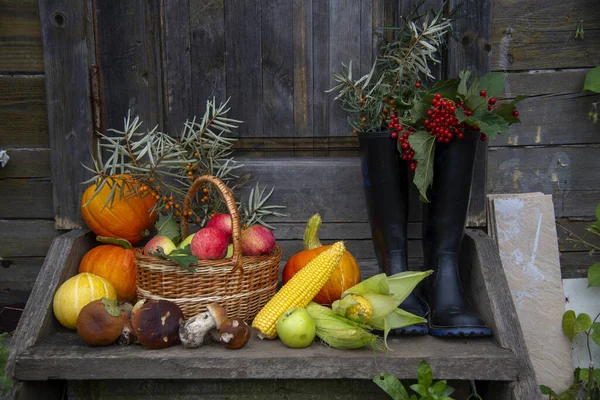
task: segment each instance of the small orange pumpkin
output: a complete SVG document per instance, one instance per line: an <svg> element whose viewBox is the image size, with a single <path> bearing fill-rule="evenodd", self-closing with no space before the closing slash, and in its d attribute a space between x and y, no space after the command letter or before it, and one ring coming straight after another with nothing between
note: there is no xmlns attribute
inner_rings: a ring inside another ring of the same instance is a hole
<svg viewBox="0 0 600 400"><path fill-rule="evenodd" d="M84 255L79 267L79 273L88 272L104 278L112 284L117 293L118 300L123 301L127 301L132 299L136 293L136 268L133 250L131 244L125 240L102 237L97 237L97 240L103 243L111 243L98 246L93 248Z"/></svg>
<svg viewBox="0 0 600 400"><path fill-rule="evenodd" d="M355 259L350 252L346 250L343 255L338 265L325 285L313 299L314 302L324 305L330 305L335 301L340 299L343 292L353 286L359 283L361 279L360 269ZM304 236L304 250L290 257L285 266L282 273L282 280L284 284L291 279L293 275L301 269L319 254L332 246L328 245L322 246L318 238L318 230L321 224L321 218L319 214L314 214L308 221Z"/></svg>
<svg viewBox="0 0 600 400"><path fill-rule="evenodd" d="M151 228L154 223L157 213L149 213L156 203L156 199L150 195L142 197L136 194L130 184L126 184L121 197L121 186L124 180L132 183L132 178L128 175L116 175L109 179L96 196L92 198L93 193L97 190L97 184L88 187L82 195L80 206L82 217L89 228L95 233L100 236L116 238L122 238L134 244L142 240L142 233ZM105 205L114 184L118 185L112 204Z"/></svg>

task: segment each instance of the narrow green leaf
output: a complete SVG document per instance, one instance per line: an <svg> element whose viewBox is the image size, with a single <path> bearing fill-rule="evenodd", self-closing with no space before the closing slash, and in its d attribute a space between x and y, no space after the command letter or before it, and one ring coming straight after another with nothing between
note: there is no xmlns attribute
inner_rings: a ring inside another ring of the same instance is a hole
<svg viewBox="0 0 600 400"><path fill-rule="evenodd" d="M600 286L600 262L597 262L592 265L588 270L588 287L596 287Z"/></svg>
<svg viewBox="0 0 600 400"><path fill-rule="evenodd" d="M504 89L505 82L504 77L504 73L500 72L489 72L480 78L478 86L478 91L486 90L488 97L495 97L499 95Z"/></svg>
<svg viewBox="0 0 600 400"><path fill-rule="evenodd" d="M414 384L409 387L415 392L419 394L420 396L427 397L428 395L427 387L425 387L421 384Z"/></svg>
<svg viewBox="0 0 600 400"><path fill-rule="evenodd" d="M418 131L408 137L409 143L414 151L414 159L418 162L413 181L423 198L427 199L427 190L433 182L433 165L435 149L435 136L432 135L425 131Z"/></svg>
<svg viewBox="0 0 600 400"><path fill-rule="evenodd" d="M589 71L586 76L583 91L587 90L595 92L600 94L600 66L596 66L596 67Z"/></svg>
<svg viewBox="0 0 600 400"><path fill-rule="evenodd" d="M191 267L192 264L196 264L198 261L198 257L185 254L181 254L181 250L173 250L169 255L165 254L162 248L158 247L156 252L150 252L150 255L165 260L173 261L189 272L195 273L196 269Z"/></svg>
<svg viewBox="0 0 600 400"><path fill-rule="evenodd" d="M418 383L426 388L429 388L432 384L433 379L432 375L432 371L430 365L424 360L422 360L419 365L417 370L418 376Z"/></svg>
<svg viewBox="0 0 600 400"><path fill-rule="evenodd" d="M591 326L591 337L594 342L598 346L600 346L600 322L594 322Z"/></svg>
<svg viewBox="0 0 600 400"><path fill-rule="evenodd" d="M587 228L586 230L600 236L600 221L596 221Z"/></svg>
<svg viewBox="0 0 600 400"><path fill-rule="evenodd" d="M468 89L467 85L472 73L472 72L468 70L464 70L459 73L460 82L458 86L457 91L461 96L466 97L468 93Z"/></svg>
<svg viewBox="0 0 600 400"><path fill-rule="evenodd" d="M386 393L394 400L409 400L409 396L404 386L397 378L390 374L386 373L380 373L373 378L373 382L376 384Z"/></svg>

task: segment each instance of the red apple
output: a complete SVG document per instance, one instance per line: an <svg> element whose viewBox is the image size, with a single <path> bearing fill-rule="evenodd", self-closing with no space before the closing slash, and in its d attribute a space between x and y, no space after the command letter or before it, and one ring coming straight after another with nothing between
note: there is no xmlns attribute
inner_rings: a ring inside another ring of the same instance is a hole
<svg viewBox="0 0 600 400"><path fill-rule="evenodd" d="M171 239L165 236L156 236L148 241L143 250L143 255L150 255L149 252L153 252L157 251L160 246L165 254L168 254L176 248L175 244L173 243Z"/></svg>
<svg viewBox="0 0 600 400"><path fill-rule="evenodd" d="M199 230L194 236L191 243L191 254L197 256L199 260L213 259L223 259L227 252L229 241L229 239L227 235L219 229L210 227L206 227Z"/></svg>
<svg viewBox="0 0 600 400"><path fill-rule="evenodd" d="M230 238L232 237L232 220L229 214L216 214L207 222L206 227L215 228L219 229L223 232Z"/></svg>
<svg viewBox="0 0 600 400"><path fill-rule="evenodd" d="M242 254L250 256L266 254L271 253L275 246L275 239L271 231L267 228L261 225L252 225L242 232Z"/></svg>

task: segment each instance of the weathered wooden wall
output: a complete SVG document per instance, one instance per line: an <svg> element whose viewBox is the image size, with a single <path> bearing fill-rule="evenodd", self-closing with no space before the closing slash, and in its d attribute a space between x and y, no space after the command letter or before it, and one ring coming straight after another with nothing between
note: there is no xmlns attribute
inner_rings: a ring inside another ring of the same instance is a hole
<svg viewBox="0 0 600 400"><path fill-rule="evenodd" d="M106 127L121 127L123 115L129 107L141 116L148 126L158 124L171 132L178 132L184 119L200 113L208 96L231 97L231 116L244 120L237 146L238 155L250 157L356 157L357 140L348 134L343 116L322 92L333 83L325 71L337 70L339 61L356 57L356 72L365 72L374 44L367 30L376 21L388 21L404 7L393 1L355 0L361 7L345 7L346 1L303 1L295 0L234 2L230 0L198 1L179 0L166 2L98 2L96 21L101 26L96 39L100 52L95 54L102 69L104 88L104 122ZM491 68L507 72L506 98L523 93L533 96L520 106L523 123L512 128L513 135L499 138L489 146L487 188L492 193L539 191L553 194L558 224L581 233L600 199L600 181L596 171L600 154L600 127L587 120L588 105L600 97L580 92L586 71L600 63L600 11L596 0L531 0L517 3L511 0L496 0L493 10ZM38 0L0 0L0 149L8 150L11 160L5 168L0 168L0 310L5 306L21 308L27 298L50 243L56 235L50 166L51 157ZM573 246L559 227L563 276L580 276L592 259L583 248ZM0 331L8 328L19 314L7 307L0 315ZM357 221L357 241L368 242L366 221ZM582 41L573 38L579 20L584 20L585 36ZM356 251L368 258L370 249L361 243ZM413 226L413 239L418 239L418 225ZM337 229L323 230L332 239ZM166 35L159 35L163 18ZM249 45L236 47L241 40ZM254 18L260 10L261 22Z"/></svg>

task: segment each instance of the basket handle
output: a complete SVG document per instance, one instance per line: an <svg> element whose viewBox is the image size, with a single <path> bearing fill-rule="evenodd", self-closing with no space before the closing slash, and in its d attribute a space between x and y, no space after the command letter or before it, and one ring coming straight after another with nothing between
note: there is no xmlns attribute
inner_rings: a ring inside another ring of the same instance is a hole
<svg viewBox="0 0 600 400"><path fill-rule="evenodd" d="M231 272L232 273L239 269L244 274L242 263L241 228L239 214L235 200L231 191L221 180L214 176L208 175L204 175L196 178L188 190L183 202L182 213L184 216L190 208L191 200L204 182L208 182L213 184L219 191L225 202L232 221L232 227L233 257L234 267ZM188 236L188 222L186 217L182 217L180 223L182 240Z"/></svg>

